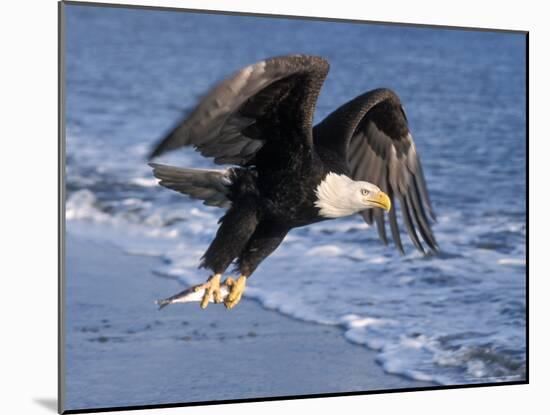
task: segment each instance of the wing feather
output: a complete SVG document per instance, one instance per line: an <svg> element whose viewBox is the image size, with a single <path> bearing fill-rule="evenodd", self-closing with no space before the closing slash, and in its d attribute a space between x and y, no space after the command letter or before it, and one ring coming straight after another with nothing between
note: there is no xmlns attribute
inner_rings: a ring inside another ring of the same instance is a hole
<svg viewBox="0 0 550 415"><path fill-rule="evenodd" d="M392 238L399 252L403 254L404 252L397 221L396 209L394 208L390 210L389 215L390 227L392 235ZM393 190L390 188L387 192L393 207L395 204Z"/></svg>
<svg viewBox="0 0 550 415"><path fill-rule="evenodd" d="M405 114L397 95L388 89L377 89L369 92L358 97L339 108L314 128L315 145L327 147L347 160L352 179L376 183L389 197L394 207L389 213L389 221L392 238L399 251L403 252L394 199L398 201L405 229L414 245L420 252L425 252L422 241L432 250L437 250L437 243L432 231L430 224L435 218L421 165ZM387 244L384 214L379 208L360 212L365 221L370 224L374 221L377 226L380 239Z"/></svg>
<svg viewBox="0 0 550 415"><path fill-rule="evenodd" d="M246 67L219 84L206 94L187 118L180 123L153 149L150 158L184 146L192 146L206 157L213 157L217 164L253 165L256 154L269 142L294 139L298 138L307 141L299 144L305 148L312 147L312 122L315 104L321 87L329 68L328 62L323 58L305 55L289 55L268 59ZM299 135L287 133L301 130Z"/></svg>

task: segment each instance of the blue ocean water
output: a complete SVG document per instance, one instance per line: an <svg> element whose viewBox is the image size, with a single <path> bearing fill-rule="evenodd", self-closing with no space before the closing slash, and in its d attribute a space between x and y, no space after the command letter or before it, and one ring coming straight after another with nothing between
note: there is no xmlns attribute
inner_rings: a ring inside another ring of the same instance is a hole
<svg viewBox="0 0 550 415"><path fill-rule="evenodd" d="M373 88L389 87L401 96L424 168L438 222L433 228L442 253L424 258L406 240L406 255L401 257L393 246L384 247L359 217L329 221L292 231L279 249L263 263L251 279L247 293L267 307L318 324L340 325L347 340L378 350L379 362L386 371L446 385L520 380L525 378L526 184L525 37L514 34L231 16L72 6L67 6L67 230L83 229L90 237L109 238L133 253L164 255L167 264L158 271L179 277L184 283L200 283L208 274L196 269L199 259L213 237L220 212L157 186L145 158L152 145L182 117L209 87L241 67L271 56L292 53L318 54L328 59L332 67L318 102L316 121L353 97ZM165 156L159 161L189 167L205 167L213 164L189 148Z"/></svg>

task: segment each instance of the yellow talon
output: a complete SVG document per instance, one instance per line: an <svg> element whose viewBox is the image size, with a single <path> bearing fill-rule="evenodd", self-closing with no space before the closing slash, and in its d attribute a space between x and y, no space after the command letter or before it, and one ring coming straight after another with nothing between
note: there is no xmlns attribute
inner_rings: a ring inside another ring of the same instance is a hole
<svg viewBox="0 0 550 415"><path fill-rule="evenodd" d="M201 301L200 306L203 310L207 307L210 300L213 296L215 302L221 302L220 284L221 274L215 274L208 279L206 283L195 287L195 292L205 288L205 292Z"/></svg>
<svg viewBox="0 0 550 415"><path fill-rule="evenodd" d="M213 292L213 295L214 303L221 303L223 300L220 290L218 289Z"/></svg>
<svg viewBox="0 0 550 415"><path fill-rule="evenodd" d="M224 283L226 285L231 288L231 289L224 303L227 309L231 309L238 304L245 290L247 277L245 275L241 275L236 281L232 278L228 277Z"/></svg>

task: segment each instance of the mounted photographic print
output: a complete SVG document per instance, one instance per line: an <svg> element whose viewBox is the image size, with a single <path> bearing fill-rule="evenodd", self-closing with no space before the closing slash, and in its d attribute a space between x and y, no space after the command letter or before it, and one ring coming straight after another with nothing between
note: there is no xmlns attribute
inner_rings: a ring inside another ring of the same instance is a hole
<svg viewBox="0 0 550 415"><path fill-rule="evenodd" d="M433 389L479 385L519 384L528 382L526 305L527 301L527 32L457 28L192 10L61 2L60 7L60 412L144 408Z"/></svg>

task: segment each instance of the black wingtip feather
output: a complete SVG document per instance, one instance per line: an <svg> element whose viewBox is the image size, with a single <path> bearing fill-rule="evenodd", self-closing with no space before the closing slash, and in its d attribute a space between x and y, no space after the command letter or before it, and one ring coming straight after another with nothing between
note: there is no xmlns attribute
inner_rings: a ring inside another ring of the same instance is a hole
<svg viewBox="0 0 550 415"><path fill-rule="evenodd" d="M373 217L372 213L373 213L372 209L368 209L370 210L365 210L360 212L361 215L366 223L370 226L372 225L373 221Z"/></svg>
<svg viewBox="0 0 550 415"><path fill-rule="evenodd" d="M425 210L420 200L419 190L417 185L416 180L414 180L408 194L407 199L410 199L410 204L412 204L412 208L413 216L418 227L422 237L433 251L437 250L437 243L430 227L428 223Z"/></svg>
<svg viewBox="0 0 550 415"><path fill-rule="evenodd" d="M157 157L161 154L161 152L157 146L147 157L147 161L148 159L149 161Z"/></svg>
<svg viewBox="0 0 550 415"><path fill-rule="evenodd" d="M392 206L389 213L390 230L391 230L393 241L401 255L405 254L401 239L399 230L397 222L396 211L396 206L394 200L393 191L390 189L388 193Z"/></svg>
<svg viewBox="0 0 550 415"><path fill-rule="evenodd" d="M430 228L427 228L422 224L420 216L417 210L413 208L412 211L413 215L412 215L414 220L423 239L431 250L434 251L436 250L436 245L433 240L433 239L430 235L431 233L427 230Z"/></svg>
<svg viewBox="0 0 550 415"><path fill-rule="evenodd" d="M388 245L388 241L386 233L384 215L383 211L377 208L376 208L374 212L374 216L377 226L378 233L379 237L384 244L384 245Z"/></svg>
<svg viewBox="0 0 550 415"><path fill-rule="evenodd" d="M431 202L428 191L420 158L417 158L417 165L418 171L416 175L414 175L414 182L416 185L420 195L422 202L426 205L428 214L433 221L437 221L436 215Z"/></svg>
<svg viewBox="0 0 550 415"><path fill-rule="evenodd" d="M151 160L159 156L168 150L167 145L170 139L171 140L173 136L173 131L165 136L161 140L157 141L147 157L147 160Z"/></svg>
<svg viewBox="0 0 550 415"><path fill-rule="evenodd" d="M413 243L418 250L424 254L426 253L420 241L413 225L410 211L410 207L408 203L406 198L400 196L399 198L401 207L402 215L408 233Z"/></svg>
<svg viewBox="0 0 550 415"><path fill-rule="evenodd" d="M168 136L159 141L151 151L147 157L147 160L151 160L161 155L170 149L168 144L169 142L172 138L172 134L169 134Z"/></svg>

